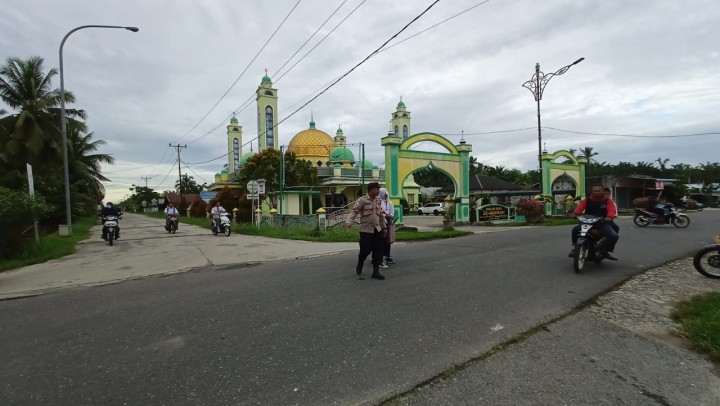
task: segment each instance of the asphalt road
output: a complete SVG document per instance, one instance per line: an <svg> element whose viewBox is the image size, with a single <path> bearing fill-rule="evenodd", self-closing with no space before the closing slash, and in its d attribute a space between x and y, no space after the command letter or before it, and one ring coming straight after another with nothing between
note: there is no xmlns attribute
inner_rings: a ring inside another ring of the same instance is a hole
<svg viewBox="0 0 720 406"><path fill-rule="evenodd" d="M355 253L290 262L269 263L253 267L211 267L173 276L132 281L109 286L72 289L44 296L0 302L0 404L206 405L239 404L305 405L378 403L471 358L528 329L563 314L633 274L691 252L710 241L716 232L720 211L690 213L693 223L686 230L663 225L640 229L621 219L621 238L616 254L622 261L588 265L587 273L574 274L568 253L570 226L537 228L476 235L456 239L398 245L393 251L397 263L385 271L387 280L358 279L354 272Z"/></svg>

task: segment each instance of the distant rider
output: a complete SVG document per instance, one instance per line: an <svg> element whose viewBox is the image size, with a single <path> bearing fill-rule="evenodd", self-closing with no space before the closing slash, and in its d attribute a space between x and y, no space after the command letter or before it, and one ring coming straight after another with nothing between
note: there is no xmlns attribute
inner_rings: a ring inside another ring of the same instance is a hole
<svg viewBox="0 0 720 406"><path fill-rule="evenodd" d="M617 216L617 207L613 201L606 195L602 185L593 185L591 195L581 201L578 206L572 214L576 216L584 213L590 215L603 218L604 222L599 222L597 226L606 239L607 243L607 247L606 258L612 260L618 260L613 254L619 235L611 225L613 221ZM579 237L581 225L576 225L572 230L571 240L574 247ZM570 257L574 256L574 250L569 253Z"/></svg>
<svg viewBox="0 0 720 406"><path fill-rule="evenodd" d="M170 217L173 216L179 217L179 212L175 206L173 202L169 202L167 207L165 208L164 212L166 216L166 229L168 229L170 225Z"/></svg>
<svg viewBox="0 0 720 406"><path fill-rule="evenodd" d="M107 228L104 226L107 216L111 216L120 217L120 210L114 206L112 202L107 202L105 206L101 210L100 214L103 227L101 236L103 240L107 240ZM116 239L120 238L120 229L119 224L116 228L116 233L115 237Z"/></svg>
<svg viewBox="0 0 720 406"><path fill-rule="evenodd" d="M219 201L217 201L215 205L211 210L211 212L212 218L215 223L216 229L218 229L219 231L220 225L220 215L223 213L227 213L227 212L221 205Z"/></svg>

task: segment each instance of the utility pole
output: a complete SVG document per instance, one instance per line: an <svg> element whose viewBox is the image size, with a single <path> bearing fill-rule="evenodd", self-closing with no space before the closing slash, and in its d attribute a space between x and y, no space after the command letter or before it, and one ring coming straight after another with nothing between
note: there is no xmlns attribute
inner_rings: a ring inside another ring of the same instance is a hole
<svg viewBox="0 0 720 406"><path fill-rule="evenodd" d="M183 187L182 183L181 164L180 154L181 148L187 148L187 145L181 145L179 144L175 145L169 144L169 146L175 148L177 152L178 170L179 181L179 185L180 201L182 201L183 197Z"/></svg>
<svg viewBox="0 0 720 406"><path fill-rule="evenodd" d="M151 177L141 177L142 180L145 180L146 188L147 190L148 184L148 180L153 178Z"/></svg>

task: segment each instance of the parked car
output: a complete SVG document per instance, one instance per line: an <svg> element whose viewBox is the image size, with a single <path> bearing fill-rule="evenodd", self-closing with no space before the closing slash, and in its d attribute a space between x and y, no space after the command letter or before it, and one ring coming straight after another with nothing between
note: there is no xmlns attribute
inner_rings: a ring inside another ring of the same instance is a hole
<svg viewBox="0 0 720 406"><path fill-rule="evenodd" d="M428 215L432 214L436 215L445 214L445 207L444 203L428 203L422 207L418 208L418 215L424 215L422 214Z"/></svg>

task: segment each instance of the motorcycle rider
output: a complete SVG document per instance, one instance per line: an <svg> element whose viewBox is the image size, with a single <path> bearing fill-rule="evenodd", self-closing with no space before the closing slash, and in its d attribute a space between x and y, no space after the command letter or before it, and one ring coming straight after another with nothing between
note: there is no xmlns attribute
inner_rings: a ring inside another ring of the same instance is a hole
<svg viewBox="0 0 720 406"><path fill-rule="evenodd" d="M598 217L602 217L604 221L597 224L597 226L606 239L607 243L606 258L612 260L617 260L613 253L616 244L619 238L618 234L612 226L613 219L617 217L617 207L611 199L607 197L602 185L593 185L590 196L582 200L572 214L576 216L584 213ZM577 225L572 229L571 240L574 247L579 237L581 226ZM569 257L574 257L574 250L570 251Z"/></svg>
<svg viewBox="0 0 720 406"><path fill-rule="evenodd" d="M173 202L169 202L167 207L165 208L164 212L166 216L166 223L165 228L169 230L170 222L170 218L171 216L175 216L179 217L179 211L175 207Z"/></svg>
<svg viewBox="0 0 720 406"><path fill-rule="evenodd" d="M120 210L114 206L112 202L107 202L105 206L101 209L100 213L101 219L103 225L101 238L104 240L107 240L107 229L104 225L107 216L113 216L120 217ZM120 229L119 224L116 228L116 233L115 238L118 239L120 238Z"/></svg>
<svg viewBox="0 0 720 406"><path fill-rule="evenodd" d="M220 214L228 212L222 207L220 202L218 200L215 205L211 210L212 219L213 219L215 226L216 230L220 230L221 221L220 218Z"/></svg>

